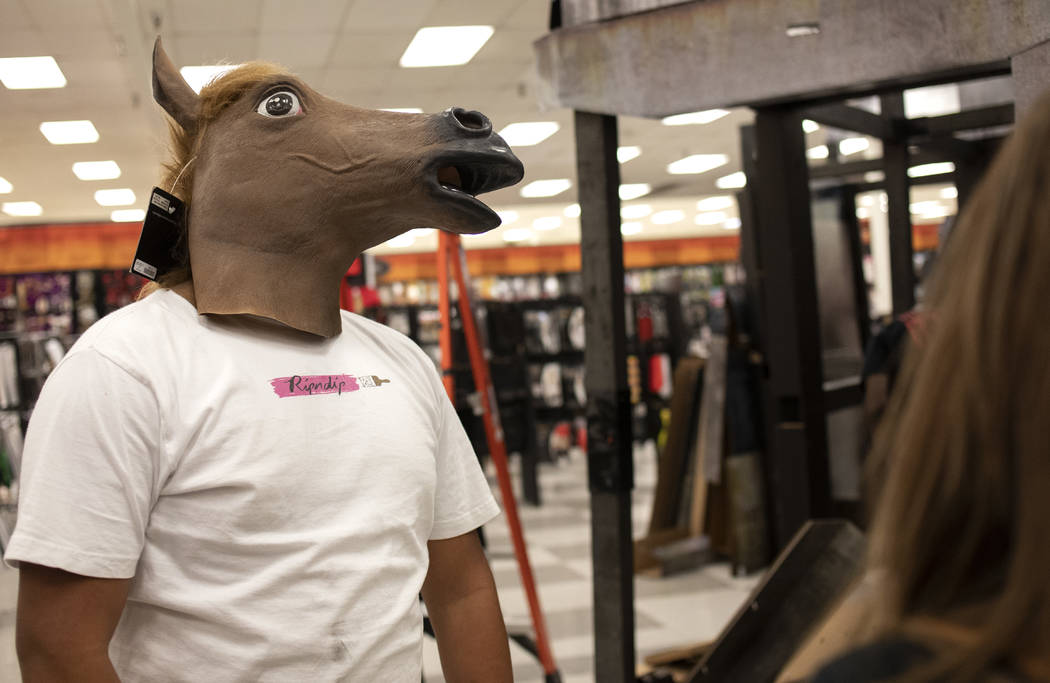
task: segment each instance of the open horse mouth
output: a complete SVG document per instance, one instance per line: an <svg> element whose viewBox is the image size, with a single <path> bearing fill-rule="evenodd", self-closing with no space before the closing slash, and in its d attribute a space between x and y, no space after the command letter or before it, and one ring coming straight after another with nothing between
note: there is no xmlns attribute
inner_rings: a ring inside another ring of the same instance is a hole
<svg viewBox="0 0 1050 683"><path fill-rule="evenodd" d="M443 201L455 202L471 213L481 224L481 229L489 229L499 225L499 218L487 205L476 199L477 195L510 186L520 181L524 173L522 164L511 152L460 152L439 157L433 165L433 188Z"/></svg>

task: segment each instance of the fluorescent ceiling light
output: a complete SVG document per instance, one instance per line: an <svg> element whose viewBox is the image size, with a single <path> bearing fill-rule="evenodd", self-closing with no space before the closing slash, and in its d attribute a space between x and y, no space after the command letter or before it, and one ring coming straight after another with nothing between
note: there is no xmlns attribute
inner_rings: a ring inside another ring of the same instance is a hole
<svg viewBox="0 0 1050 683"><path fill-rule="evenodd" d="M7 89L29 89L60 88L65 86L67 82L63 74L52 56L41 56L39 57L5 58L0 59L0 81Z"/></svg>
<svg viewBox="0 0 1050 683"><path fill-rule="evenodd" d="M715 184L720 189L736 189L746 187L746 176L743 171L738 171L716 179Z"/></svg>
<svg viewBox="0 0 1050 683"><path fill-rule="evenodd" d="M848 156L865 150L869 148L870 144L869 139L862 137L850 137L840 141L838 145L839 152L844 156Z"/></svg>
<svg viewBox="0 0 1050 683"><path fill-rule="evenodd" d="M96 142L99 138L98 133L90 120L78 120L76 121L55 121L41 123L39 129L46 139L53 144L79 144Z"/></svg>
<svg viewBox="0 0 1050 683"><path fill-rule="evenodd" d="M538 231L543 231L552 230L562 226L563 221L561 217L557 216L546 216L544 217L537 218L533 221L532 228Z"/></svg>
<svg viewBox="0 0 1050 683"><path fill-rule="evenodd" d="M730 230L736 230L740 228L742 223L740 217L729 217L723 224L723 228Z"/></svg>
<svg viewBox="0 0 1050 683"><path fill-rule="evenodd" d="M940 202L936 200L924 201L914 202L909 205L910 212L914 214L922 214L940 209L942 206Z"/></svg>
<svg viewBox="0 0 1050 683"><path fill-rule="evenodd" d="M508 225L515 222L519 218L519 214L517 211L509 210L505 210L496 212L501 220L501 225Z"/></svg>
<svg viewBox="0 0 1050 683"><path fill-rule="evenodd" d="M855 213L857 218L864 219L869 218L871 213L870 208L862 206L857 208Z"/></svg>
<svg viewBox="0 0 1050 683"><path fill-rule="evenodd" d="M703 199L698 202L696 207L698 211L717 211L730 208L735 204L733 197L723 195L708 197Z"/></svg>
<svg viewBox="0 0 1050 683"><path fill-rule="evenodd" d="M469 62L494 33L493 26L445 26L443 27L426 27L419 29L401 57L399 62L400 66L405 68L461 65Z"/></svg>
<svg viewBox="0 0 1050 683"><path fill-rule="evenodd" d="M949 208L942 206L936 208L932 208L919 214L919 218L941 218L949 216L952 212Z"/></svg>
<svg viewBox="0 0 1050 683"><path fill-rule="evenodd" d="M672 174L700 174L727 164L729 160L728 156L724 154L695 154L673 162L667 166L667 171Z"/></svg>
<svg viewBox="0 0 1050 683"><path fill-rule="evenodd" d="M385 246L393 248L403 248L411 246L415 243L415 237L407 233L404 233L388 240L385 242Z"/></svg>
<svg viewBox="0 0 1050 683"><path fill-rule="evenodd" d="M578 218L581 214L581 209L579 204L575 203L568 206L563 210L563 216L570 218Z"/></svg>
<svg viewBox="0 0 1050 683"><path fill-rule="evenodd" d="M427 237L436 231L434 228L416 228L410 230L405 233L406 234L413 236L413 238L418 237Z"/></svg>
<svg viewBox="0 0 1050 683"><path fill-rule="evenodd" d="M872 183L876 183L884 181L884 173L881 171L869 171L864 174L864 178L865 182Z"/></svg>
<svg viewBox="0 0 1050 683"><path fill-rule="evenodd" d="M13 188L10 182L0 176L0 194L6 194L12 192Z"/></svg>
<svg viewBox="0 0 1050 683"><path fill-rule="evenodd" d="M728 110L720 109L714 109L710 110L702 111L669 116L661 119L661 124L669 126L701 124L706 124L722 118L730 113Z"/></svg>
<svg viewBox="0 0 1050 683"><path fill-rule="evenodd" d="M382 111L385 111L397 113L401 113L416 114L423 113L423 109L419 108L383 108Z"/></svg>
<svg viewBox="0 0 1050 683"><path fill-rule="evenodd" d="M503 237L504 241L511 242L517 242L530 239L533 235L532 231L526 228L513 228L503 231Z"/></svg>
<svg viewBox="0 0 1050 683"><path fill-rule="evenodd" d="M938 162L909 167L907 173L909 177L921 177L946 173L954 172L955 166L953 162Z"/></svg>
<svg viewBox="0 0 1050 683"><path fill-rule="evenodd" d="M945 199L953 199L957 198L958 194L957 188L951 186L940 189L940 196Z"/></svg>
<svg viewBox="0 0 1050 683"><path fill-rule="evenodd" d="M825 145L819 145L814 147L807 149L806 155L808 159L814 160L827 159L829 156L829 148Z"/></svg>
<svg viewBox="0 0 1050 683"><path fill-rule="evenodd" d="M42 207L37 202L29 201L23 201L21 202L4 202L2 205L2 211L11 216L19 217L38 216L42 214Z"/></svg>
<svg viewBox="0 0 1050 683"><path fill-rule="evenodd" d="M73 164L72 169L75 175L82 180L105 180L118 178L121 174L121 170L115 161L110 160L106 161L82 162L77 162Z"/></svg>
<svg viewBox="0 0 1050 683"><path fill-rule="evenodd" d="M696 225L705 226L717 225L725 222L728 218L726 213L720 211L701 213L694 218Z"/></svg>
<svg viewBox="0 0 1050 683"><path fill-rule="evenodd" d="M820 34L820 25L816 22L807 22L803 23L789 25L786 29L786 36L793 38Z"/></svg>
<svg viewBox="0 0 1050 683"><path fill-rule="evenodd" d="M637 219L646 217L652 213L652 209L650 205L646 204L636 204L621 207L621 217L628 219Z"/></svg>
<svg viewBox="0 0 1050 683"><path fill-rule="evenodd" d="M113 189L99 190L94 193L94 197L97 203L102 206L118 206L134 204L136 200L135 194L131 189L125 188Z"/></svg>
<svg viewBox="0 0 1050 683"><path fill-rule="evenodd" d="M569 189L572 185L571 180L562 178L563 179L553 179L537 180L530 183L523 187L520 191L521 196L527 198L546 197L555 196Z"/></svg>
<svg viewBox="0 0 1050 683"><path fill-rule="evenodd" d="M545 121L541 122L522 122L509 124L497 133L511 146L534 146L547 139L559 130L561 126L556 122Z"/></svg>
<svg viewBox="0 0 1050 683"><path fill-rule="evenodd" d="M649 183L635 183L633 184L621 184L618 191L620 199L626 201L632 200L648 194L652 191Z"/></svg>
<svg viewBox="0 0 1050 683"><path fill-rule="evenodd" d="M814 121L807 119L803 119L802 123L802 127L805 133L813 133L819 130L820 127L819 124Z"/></svg>
<svg viewBox="0 0 1050 683"><path fill-rule="evenodd" d="M961 110L960 103L960 93L958 84L944 84L946 85L930 86L906 90L903 94L905 117L910 118L936 116L957 113Z"/></svg>
<svg viewBox="0 0 1050 683"><path fill-rule="evenodd" d="M622 146L617 149L617 158L619 163L624 163L640 156L641 150L639 146Z"/></svg>
<svg viewBox="0 0 1050 683"><path fill-rule="evenodd" d="M111 212L111 220L115 222L136 222L143 221L145 217L145 211L141 209L120 209Z"/></svg>
<svg viewBox="0 0 1050 683"><path fill-rule="evenodd" d="M209 65L187 66L181 68L180 73L194 91L199 94L201 89L224 74L239 67L239 63L234 65Z"/></svg>
<svg viewBox="0 0 1050 683"><path fill-rule="evenodd" d="M660 211L652 215L650 220L653 224L660 225L668 225L682 221L686 217L683 211L674 209L676 210L668 210Z"/></svg>
<svg viewBox="0 0 1050 683"><path fill-rule="evenodd" d="M875 202L875 197L870 194L862 196L860 200L860 205L868 207L873 206Z"/></svg>
<svg viewBox="0 0 1050 683"><path fill-rule="evenodd" d="M632 235L641 233L643 229L643 224L639 222L626 222L621 224L621 234L626 235Z"/></svg>

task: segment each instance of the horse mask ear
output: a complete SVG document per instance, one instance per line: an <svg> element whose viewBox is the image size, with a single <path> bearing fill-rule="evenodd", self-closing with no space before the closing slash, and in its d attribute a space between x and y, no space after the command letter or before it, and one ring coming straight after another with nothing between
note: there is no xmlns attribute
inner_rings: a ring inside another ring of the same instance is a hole
<svg viewBox="0 0 1050 683"><path fill-rule="evenodd" d="M161 37L157 36L153 54L153 93L156 101L187 133L196 130L198 120L198 107L199 97L180 74L162 47Z"/></svg>

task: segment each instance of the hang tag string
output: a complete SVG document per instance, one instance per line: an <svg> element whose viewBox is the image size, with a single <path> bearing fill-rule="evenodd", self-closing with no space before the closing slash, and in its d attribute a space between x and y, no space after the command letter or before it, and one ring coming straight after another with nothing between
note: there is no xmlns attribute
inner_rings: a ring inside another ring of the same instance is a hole
<svg viewBox="0 0 1050 683"><path fill-rule="evenodd" d="M169 194L173 194L174 190L186 169L190 166L197 157L196 154L183 166L172 185L171 189L169 190Z"/></svg>

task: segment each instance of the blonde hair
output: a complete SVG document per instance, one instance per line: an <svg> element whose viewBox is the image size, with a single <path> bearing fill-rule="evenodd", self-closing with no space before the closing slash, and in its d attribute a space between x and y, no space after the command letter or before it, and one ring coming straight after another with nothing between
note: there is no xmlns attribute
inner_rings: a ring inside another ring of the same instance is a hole
<svg viewBox="0 0 1050 683"><path fill-rule="evenodd" d="M161 288L169 288L192 279L188 249L188 219L194 179L194 164L209 124L262 80L289 72L279 65L263 62L248 62L224 74L203 87L199 95L196 128L188 131L169 118L169 155L163 166L161 187L178 197L184 202L184 220L177 250L182 264L164 275L156 282L149 283L140 291L139 299Z"/></svg>
<svg viewBox="0 0 1050 683"><path fill-rule="evenodd" d="M908 352L901 377L875 440L873 465L884 464L889 476L874 517L870 560L873 568L885 570L887 586L877 614L884 633L907 633L910 622L933 618L964 629L971 637L949 644L927 643L937 652L933 662L900 680L979 681L999 667L1010 668L1050 652L1050 368L1050 95L1041 98L1003 147L965 209L935 273L929 305L929 338Z"/></svg>

